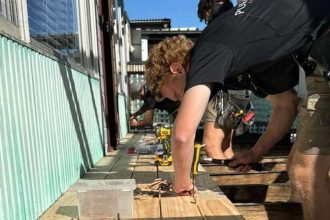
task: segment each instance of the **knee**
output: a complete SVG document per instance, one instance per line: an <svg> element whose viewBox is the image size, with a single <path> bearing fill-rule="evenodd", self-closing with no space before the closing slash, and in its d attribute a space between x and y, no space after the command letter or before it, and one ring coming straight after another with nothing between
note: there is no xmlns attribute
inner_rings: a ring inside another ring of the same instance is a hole
<svg viewBox="0 0 330 220"><path fill-rule="evenodd" d="M289 178L291 185L295 190L300 191L305 191L312 187L313 183L313 171L311 171L307 168L309 167L305 167L300 164L292 163L289 168L288 172Z"/></svg>

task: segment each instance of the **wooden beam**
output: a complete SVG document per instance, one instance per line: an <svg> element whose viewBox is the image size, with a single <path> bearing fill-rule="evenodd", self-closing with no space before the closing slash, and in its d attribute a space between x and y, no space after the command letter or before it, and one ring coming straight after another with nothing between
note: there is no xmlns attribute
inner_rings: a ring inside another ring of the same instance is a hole
<svg viewBox="0 0 330 220"><path fill-rule="evenodd" d="M216 165L208 164L203 164L203 169L204 167L205 171L211 175L215 174L234 173L236 173L236 171L227 166ZM264 163L263 166L263 171L286 171L286 164L284 163L271 162L269 163Z"/></svg>
<svg viewBox="0 0 330 220"><path fill-rule="evenodd" d="M238 173L227 173L217 174L211 175L212 178L214 182L221 186L224 185L236 185L247 184L245 185L254 184L262 184L281 183L285 183L289 181L288 179L288 175L286 171L279 171L281 172L274 171L275 172L271 171L267 172L260 172Z"/></svg>
<svg viewBox="0 0 330 220"><path fill-rule="evenodd" d="M244 217L247 220L302 220L303 218L301 204L297 203L260 203L262 204L254 203L235 203L235 205L240 212Z"/></svg>
<svg viewBox="0 0 330 220"><path fill-rule="evenodd" d="M248 203L255 202L253 203L262 202L288 202L290 198L291 194L291 187L289 183L280 183L278 184L274 184L266 185L262 184L250 185L231 185L221 186L221 189L224 193L232 202L237 203L244 203L242 202Z"/></svg>

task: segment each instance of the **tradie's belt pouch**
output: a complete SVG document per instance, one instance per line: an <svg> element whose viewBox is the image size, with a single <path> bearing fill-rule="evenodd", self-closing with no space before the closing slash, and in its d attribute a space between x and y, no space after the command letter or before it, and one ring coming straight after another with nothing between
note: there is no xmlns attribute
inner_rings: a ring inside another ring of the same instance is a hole
<svg viewBox="0 0 330 220"><path fill-rule="evenodd" d="M245 92L247 91L233 91L229 90L228 93L228 101L226 102L220 102L225 104L219 106L218 114L216 120L220 127L228 130L237 128L241 122L244 115L247 112L251 109L251 102L250 95Z"/></svg>
<svg viewBox="0 0 330 220"><path fill-rule="evenodd" d="M330 25L328 22L327 26L328 25L327 27L320 37L315 40L314 39L313 45L311 51L311 57L316 61L318 65L317 65L320 72L327 80L328 81L330 81L330 49L329 51L330 45ZM330 82L329 85L330 87Z"/></svg>

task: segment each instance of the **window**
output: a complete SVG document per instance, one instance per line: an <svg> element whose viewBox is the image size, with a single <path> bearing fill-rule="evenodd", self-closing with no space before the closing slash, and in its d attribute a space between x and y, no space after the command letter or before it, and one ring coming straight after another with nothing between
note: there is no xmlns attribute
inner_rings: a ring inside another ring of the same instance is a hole
<svg viewBox="0 0 330 220"><path fill-rule="evenodd" d="M90 0L80 0L78 3L79 12L78 10L80 37L79 41L81 45L80 49L82 52L82 65L90 69L97 71L98 67L97 58L98 60L98 48L97 44L98 40L97 32L98 34L97 23L98 25L97 16L96 1Z"/></svg>
<svg viewBox="0 0 330 220"><path fill-rule="evenodd" d="M71 58L77 63L81 65L95 73L98 72L98 38L97 34L98 29L97 10L97 0L27 0L30 37L42 44L55 49L63 55Z"/></svg>
<svg viewBox="0 0 330 220"><path fill-rule="evenodd" d="M55 49L64 55L73 58L77 63L81 63L81 58L79 50L79 38L77 17L76 4L76 0L43 0L45 1L37 0L28 0L28 12L29 26L30 34L31 38L43 44L51 47Z"/></svg>

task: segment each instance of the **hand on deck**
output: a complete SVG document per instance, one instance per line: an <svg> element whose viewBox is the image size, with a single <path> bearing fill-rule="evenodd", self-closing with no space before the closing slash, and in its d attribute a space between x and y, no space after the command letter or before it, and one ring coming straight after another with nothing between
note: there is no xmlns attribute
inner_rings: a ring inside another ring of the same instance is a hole
<svg viewBox="0 0 330 220"><path fill-rule="evenodd" d="M178 186L178 184L174 183L173 187L173 191L179 195L180 196L191 196L195 193L197 192L197 188L190 182L190 184L187 184L185 187L184 185Z"/></svg>
<svg viewBox="0 0 330 220"><path fill-rule="evenodd" d="M262 156L252 150L248 150L250 151L242 152L244 153L235 154L233 158L231 159L233 160L230 164L229 162L229 167L232 167L235 171L240 172L247 172L251 170L251 166L248 164L258 162L261 157Z"/></svg>

